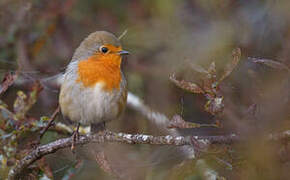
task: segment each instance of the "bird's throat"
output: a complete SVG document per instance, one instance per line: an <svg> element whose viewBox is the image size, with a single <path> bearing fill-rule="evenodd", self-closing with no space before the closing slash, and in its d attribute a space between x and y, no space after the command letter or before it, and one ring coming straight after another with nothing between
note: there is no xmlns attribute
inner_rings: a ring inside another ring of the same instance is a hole
<svg viewBox="0 0 290 180"><path fill-rule="evenodd" d="M114 89L119 89L122 76L121 75L121 68L120 70L121 62L121 56L113 54L109 54L105 56L103 55L96 55L92 56L86 60L81 60L78 65L78 76L77 81L78 83L82 83L84 87L92 87L98 83L103 83L104 87L103 85L104 90L110 91Z"/></svg>

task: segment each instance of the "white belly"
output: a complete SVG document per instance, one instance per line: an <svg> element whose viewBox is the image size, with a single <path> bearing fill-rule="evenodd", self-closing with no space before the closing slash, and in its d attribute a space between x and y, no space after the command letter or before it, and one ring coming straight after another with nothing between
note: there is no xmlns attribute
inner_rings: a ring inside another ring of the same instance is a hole
<svg viewBox="0 0 290 180"><path fill-rule="evenodd" d="M102 89L103 85L102 83L98 83L93 87L88 87L84 88L79 84L64 83L61 88L60 97L60 104L63 115L68 117L71 121L78 122L82 124L87 125L94 123L98 123L108 121L115 119L119 115L120 111L119 102L122 95L123 88L120 88L120 90L115 89L109 92Z"/></svg>

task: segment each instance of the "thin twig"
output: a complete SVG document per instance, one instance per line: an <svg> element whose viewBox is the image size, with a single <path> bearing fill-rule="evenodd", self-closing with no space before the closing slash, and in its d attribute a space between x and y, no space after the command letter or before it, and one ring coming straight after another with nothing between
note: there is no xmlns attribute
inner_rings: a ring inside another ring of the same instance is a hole
<svg viewBox="0 0 290 180"><path fill-rule="evenodd" d="M128 30L127 28L118 38L120 40L127 34Z"/></svg>
<svg viewBox="0 0 290 180"><path fill-rule="evenodd" d="M105 153L106 152L102 150L98 152L95 152L95 157L96 161L101 169L105 172L113 176L114 178L119 179L124 179L121 176L121 174L117 172L114 168L112 168L111 164L107 158Z"/></svg>
<svg viewBox="0 0 290 180"><path fill-rule="evenodd" d="M14 74L11 72L6 73L4 77L0 86L0 95L1 95L13 84L19 73L19 71L15 71L17 72Z"/></svg>
<svg viewBox="0 0 290 180"><path fill-rule="evenodd" d="M40 135L39 138L40 140L45 133L52 125L57 115L60 111L60 107L58 106L50 118L50 119L46 127L40 131Z"/></svg>
<svg viewBox="0 0 290 180"><path fill-rule="evenodd" d="M261 58L248 57L248 59L254 62L255 63L257 63L268 66L274 69L279 70L287 70L285 71L290 72L290 68L286 65L281 62L269 59Z"/></svg>

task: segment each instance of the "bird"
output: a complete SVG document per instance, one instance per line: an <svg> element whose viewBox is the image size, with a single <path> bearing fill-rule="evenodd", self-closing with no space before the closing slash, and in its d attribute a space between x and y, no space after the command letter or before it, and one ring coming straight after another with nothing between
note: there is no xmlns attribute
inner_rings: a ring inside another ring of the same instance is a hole
<svg viewBox="0 0 290 180"><path fill-rule="evenodd" d="M105 31L97 31L92 33L81 42L79 46L75 51L70 62L67 66L62 78L62 83L60 87L59 104L63 117L77 124L77 128L73 135L74 139L78 137L78 130L80 125L90 126L92 134L105 130L105 123L119 118L124 111L127 99L127 84L121 65L124 56L129 54L129 52L123 49L119 39L112 33Z"/></svg>

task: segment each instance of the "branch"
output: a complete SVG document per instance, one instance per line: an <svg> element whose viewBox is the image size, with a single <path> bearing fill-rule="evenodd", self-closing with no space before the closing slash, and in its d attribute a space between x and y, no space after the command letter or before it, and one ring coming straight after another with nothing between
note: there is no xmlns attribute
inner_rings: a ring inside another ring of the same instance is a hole
<svg viewBox="0 0 290 180"><path fill-rule="evenodd" d="M40 131L40 134L39 139L43 138L42 137L49 128L53 125L53 121L54 121L57 115L60 111L60 107L58 106L56 110L54 112L50 118L50 119L46 127Z"/></svg>
<svg viewBox="0 0 290 180"><path fill-rule="evenodd" d="M130 92L128 94L127 103L128 107L136 111L141 113L144 116L162 132L163 132L172 136L180 136L180 133L175 129L169 129L168 126L170 123L170 119L165 115L159 112L155 111L148 106L137 96ZM186 159L194 159L195 157L195 152L193 147L191 146L182 146L182 147L178 149L188 158Z"/></svg>
<svg viewBox="0 0 290 180"><path fill-rule="evenodd" d="M118 133L106 132L102 134L98 134L94 135L90 134L82 136L75 142L75 145L81 145L91 143L116 142L130 144L141 144L162 145L166 145L181 146L180 150L181 149L188 158L195 158L195 153L194 149L203 149L207 148L210 144L230 144L244 140L239 136L232 134L233 135L217 136L203 136L205 137L197 136L180 136L179 132L175 129L169 129L167 128L170 123L170 119L165 115L153 110L149 107L138 97L131 93L129 93L127 103L128 107L134 110L139 112L146 117L147 117L150 122L156 125L160 129L171 135L163 136L155 136L139 134L135 135L130 134ZM23 159L19 161L15 167L11 168L9 174L8 179L18 179L22 175L24 170L30 166L34 162L48 154L51 154L61 149L64 149L71 146L72 142L72 138L63 138L65 139L60 139L45 145L39 146L28 154ZM285 140L290 140L290 131L284 131L286 132L269 135L268 139L272 141ZM59 129L64 129L68 131L73 131L65 126L65 127L60 126ZM59 79L57 83L61 82L61 78L56 78ZM57 131L58 122L55 127Z"/></svg>
<svg viewBox="0 0 290 180"><path fill-rule="evenodd" d="M96 143L113 142L131 144L139 144L162 145L168 145L179 146L190 145L188 146L196 145L206 147L212 143L210 142L217 143L223 143L225 142L230 143L235 141L230 139L236 138L234 135L225 137L224 138L214 137L206 139L201 137L195 136L169 136L171 135L163 136L157 136L138 134L135 135L123 133L115 133L107 131L100 134L94 134L96 135L89 134L81 136L79 138L75 143L75 145L82 145L90 143ZM37 160L48 154L51 154L61 149L64 149L72 146L72 138L64 138L55 141L48 144L44 145L38 147L23 158L15 167L10 170L8 178L11 180L18 179L26 168Z"/></svg>
<svg viewBox="0 0 290 180"><path fill-rule="evenodd" d="M140 134L135 135L123 133L115 133L107 131L106 132L98 134L93 135L89 134L81 136L79 138L75 143L75 145L82 145L90 143L96 143L113 142L129 144L139 144L162 145L184 146L195 147L205 149L209 146L213 144L231 144L243 141L244 139L239 136L234 134L221 136L169 136L171 135L163 136L156 136ZM41 158L46 155L51 154L59 150L71 147L72 143L72 138L64 138L55 141L48 144L44 145L38 147L23 158L15 167L10 170L8 178L11 180L18 179L26 168L37 160ZM290 140L290 130L283 132L269 135L268 140L271 141L281 141Z"/></svg>
<svg viewBox="0 0 290 180"><path fill-rule="evenodd" d="M14 74L10 72L11 73L6 73L4 76L4 77L0 86L0 95L1 95L13 84L17 77L19 73L17 70L15 74Z"/></svg>

